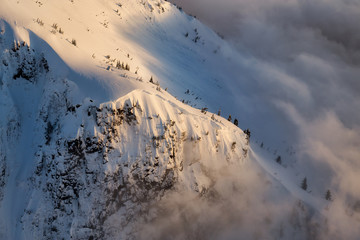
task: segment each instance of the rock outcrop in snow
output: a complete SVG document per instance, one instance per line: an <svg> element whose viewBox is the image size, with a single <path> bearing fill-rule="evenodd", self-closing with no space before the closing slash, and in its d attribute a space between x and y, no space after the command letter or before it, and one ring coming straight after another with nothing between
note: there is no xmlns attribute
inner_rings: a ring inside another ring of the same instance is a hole
<svg viewBox="0 0 360 240"><path fill-rule="evenodd" d="M56 76L49 66L45 57L23 42L15 42L14 48L10 49L6 44L2 45L1 69L2 77L1 83L2 113L0 138L2 139L0 164L2 173L0 181L3 219L8 219L8 224L3 222L1 232L7 238L24 238L61 239L100 239L116 236L115 231L125 238L129 238L134 232L133 225L139 215L147 213L148 206L162 197L166 191L178 184L201 195L206 193L214 182L209 173L218 167L241 163L245 159L249 146L244 133L233 124L222 118L203 111L194 109L180 102L159 87L149 83L143 83L143 89L134 90L117 100L102 103L92 100L91 96L80 98L87 95L73 80ZM9 40L11 29L8 24L3 24L1 39L5 42ZM110 217L121 214L120 226L108 224ZM12 202L13 198L23 198L20 202ZM12 214L5 209L16 209ZM18 154L22 151L27 154Z"/></svg>

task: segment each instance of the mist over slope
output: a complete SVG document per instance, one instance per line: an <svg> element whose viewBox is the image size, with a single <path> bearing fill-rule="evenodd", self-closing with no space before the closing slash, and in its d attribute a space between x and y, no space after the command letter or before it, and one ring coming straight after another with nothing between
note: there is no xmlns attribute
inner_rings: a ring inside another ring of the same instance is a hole
<svg viewBox="0 0 360 240"><path fill-rule="evenodd" d="M232 22L240 17L239 34L231 29L221 33L230 36L238 51L202 23L165 1L95 1L75 0L62 2L4 1L0 10L1 24L1 113L1 179L0 236L9 239L43 238L110 239L236 239L240 236L247 239L315 239L332 237L354 239L359 235L359 193L357 187L359 138L356 114L350 114L350 109L356 109L358 102L355 79L358 74L356 50L346 58L346 49L356 49L356 33L351 41L334 37L328 32L314 31L300 20L289 21L289 32L279 14L271 12L277 1L267 4L258 2L225 4L216 9L209 2L201 4L201 9L211 8L224 14L227 6L244 7L244 11L231 16ZM236 117L242 129L251 128L250 148L249 137L232 123ZM306 177L308 181L307 192L300 188L300 183ZM325 192L329 189L333 195L332 201L325 200ZM286 10L298 9L289 1ZM337 46L336 41L343 41L344 48ZM349 18L357 14L354 6ZM226 121L230 113L233 121ZM221 116L210 113L219 111Z"/></svg>
<svg viewBox="0 0 360 240"><path fill-rule="evenodd" d="M357 208L360 195L358 186L360 169L360 152L359 148L360 138L360 115L358 111L360 107L359 83L360 71L360 31L358 21L360 17L360 6L358 1L309 1L293 0L284 2L275 0L269 1L220 1L202 0L192 1L174 0L173 2L182 7L187 12L195 15L225 37L229 41L242 53L248 55L254 65L261 63L259 71L267 74L254 73L251 69L246 69L242 74L252 78L256 83L251 91L259 100L252 100L248 103L253 106L255 102L262 102L257 108L271 109L267 115L270 117L274 111L277 115L266 128L278 129L276 122L285 127L291 126L271 137L281 138L285 135L290 137L294 144L296 167L303 176L308 176L313 191L319 191L320 185L337 191L332 209L332 220L348 233L359 228L359 223L354 220L346 221L350 209ZM259 111L254 109L249 115L260 116ZM265 148L273 145L265 140L259 140L264 142ZM263 124L260 121L253 125L255 129ZM355 232L353 236L359 235Z"/></svg>

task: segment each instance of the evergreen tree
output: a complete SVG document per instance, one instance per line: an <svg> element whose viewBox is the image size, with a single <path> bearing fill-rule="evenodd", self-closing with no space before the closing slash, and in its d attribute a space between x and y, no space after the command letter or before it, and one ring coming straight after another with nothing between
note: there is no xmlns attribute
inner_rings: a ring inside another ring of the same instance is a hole
<svg viewBox="0 0 360 240"><path fill-rule="evenodd" d="M231 113L228 118L228 121L231 121L232 120Z"/></svg>
<svg viewBox="0 0 360 240"><path fill-rule="evenodd" d="M77 43L75 39L72 39L71 43L75 46L77 46Z"/></svg>
<svg viewBox="0 0 360 240"><path fill-rule="evenodd" d="M307 190L308 185L307 184L307 178L305 177L302 182L301 184L301 188L304 190Z"/></svg>
<svg viewBox="0 0 360 240"><path fill-rule="evenodd" d="M121 69L121 65L120 61L117 61L116 66L116 68Z"/></svg>
<svg viewBox="0 0 360 240"><path fill-rule="evenodd" d="M329 201L332 201L332 195L330 190L328 189L325 195L325 199Z"/></svg>
<svg viewBox="0 0 360 240"><path fill-rule="evenodd" d="M247 139L250 139L251 133L249 129L247 129L243 132L247 135Z"/></svg>
<svg viewBox="0 0 360 240"><path fill-rule="evenodd" d="M219 117L221 114L221 109L219 109L218 114Z"/></svg>
<svg viewBox="0 0 360 240"><path fill-rule="evenodd" d="M276 162L279 164L283 163L282 162L280 154L276 159Z"/></svg>
<svg viewBox="0 0 360 240"><path fill-rule="evenodd" d="M238 121L235 117L234 124L234 125L238 126Z"/></svg>

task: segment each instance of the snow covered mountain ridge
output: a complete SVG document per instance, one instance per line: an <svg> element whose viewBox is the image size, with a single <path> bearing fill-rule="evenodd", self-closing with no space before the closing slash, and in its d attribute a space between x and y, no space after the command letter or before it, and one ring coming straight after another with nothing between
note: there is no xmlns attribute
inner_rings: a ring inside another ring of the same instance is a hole
<svg viewBox="0 0 360 240"><path fill-rule="evenodd" d="M167 189L172 189L177 182L184 188L205 195L213 183L210 173L230 164L238 164L245 160L249 146L246 135L231 123L219 116L191 108L177 100L160 87L158 83L145 81L140 77L141 71L138 67L135 74L129 71L135 65L130 63L124 64L109 56L102 56L103 60L93 61L100 53L92 53L89 58L83 57L91 52L83 52L80 42L87 42L73 39L70 44L61 36L66 36L67 28L52 24L50 33L64 41L58 49L68 63L63 63L50 46L33 33L19 26L10 26L6 21L1 21L1 122L1 222L0 237L8 239L63 238L85 239L128 238L134 234L132 223L155 200L159 199ZM33 22L43 29L47 27L40 18ZM98 72L94 80L88 77L92 71ZM119 226L106 224L116 218ZM130 62L134 59L127 54L121 53ZM145 10L153 11L151 5L144 5ZM84 67L84 62L90 62L90 67ZM86 76L80 75L89 69ZM71 70L67 65L76 68Z"/></svg>
<svg viewBox="0 0 360 240"><path fill-rule="evenodd" d="M211 30L166 1L79 1L6 1L1 9L0 36L0 88L1 94L0 143L0 239L157 239L200 239L233 239L240 234L247 239L263 238L268 235L275 239L314 239L331 234L323 214L329 202L311 196L291 182L282 182L288 178L280 166L261 161L266 159L249 147L249 136L231 122L206 110L230 112L232 104L221 102L221 96L233 87L225 79L232 77L231 47ZM253 225L260 222L264 230L260 231ZM240 113L239 121L247 115Z"/></svg>
<svg viewBox="0 0 360 240"><path fill-rule="evenodd" d="M85 94L73 81L52 76L52 72L45 58L37 53L23 42L19 45L16 41L13 49L4 48L2 58L2 80L1 84L3 111L1 136L3 149L1 158L2 174L2 214L11 221L2 223L3 236L16 239L28 236L39 237L72 238L79 239L92 236L98 239L111 234L104 229L105 222L119 211L126 212L127 221L121 223L124 227L142 208L133 204L146 203L159 198L165 190L173 187L176 182L181 182L184 187L203 194L209 189L212 180L206 175L222 165L233 164L243 161L248 150L245 134L223 118L193 109L172 97L157 85L150 83L143 83L144 89L135 90L117 100L98 104L88 97L77 101L79 95ZM6 42L11 30L7 24L2 22L2 42ZM24 224L22 233L20 221ZM70 232L67 223L71 224Z"/></svg>

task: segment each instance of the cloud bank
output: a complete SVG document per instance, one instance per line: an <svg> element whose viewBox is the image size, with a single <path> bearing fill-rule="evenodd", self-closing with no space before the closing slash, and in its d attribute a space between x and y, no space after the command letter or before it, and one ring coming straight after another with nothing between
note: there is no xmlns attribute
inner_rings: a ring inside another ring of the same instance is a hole
<svg viewBox="0 0 360 240"><path fill-rule="evenodd" d="M321 229L316 236L326 238L333 235L343 239L356 239L360 234L360 190L358 186L360 179L360 2L356 0L321 0L317 1L297 0L226 0L222 1L208 0L171 0L189 13L195 15L222 35L238 49L241 57L238 61L238 67L241 77L233 88L247 90L239 93L239 100L247 99L248 109L243 109L248 119L249 126L256 130L261 130L265 145L269 144L272 139L279 145L271 147L284 155L286 151L280 151L279 142L283 139L291 139L293 148L285 159L290 171L294 171L295 181L307 176L311 187L312 195L323 199L326 189L332 190L334 200L322 214L327 222L327 229ZM208 224L205 220L197 219L205 214L202 209L215 208L206 219L219 218L220 226L232 228L232 223L245 222L237 218L232 220L231 213L239 213L251 209L258 214L266 213L265 209L258 210L260 203L246 206L239 202L235 204L230 200L224 205L231 206L229 211L222 209L222 205L210 206L197 200L191 200L192 204L185 206L183 211L179 209L180 205L173 200L164 203L164 215L173 208L174 212L173 226L181 226L190 219ZM260 188L249 195L252 200L267 196L266 188ZM276 203L266 203L279 213L292 212L286 207L281 211ZM261 221L246 217L249 230L253 224ZM250 177L242 182L251 185L254 179ZM236 239L231 235L235 231L231 231L224 239ZM193 219L187 215L187 210L197 216ZM237 199L244 195L234 192ZM155 238L161 238L162 229ZM195 204L200 212L194 211ZM224 236L216 235L215 240ZM209 228L214 229L210 221ZM270 231L265 225L260 225ZM249 239L257 237L252 235ZM246 116L242 120L246 122Z"/></svg>
<svg viewBox="0 0 360 240"><path fill-rule="evenodd" d="M291 122L297 129L298 134L298 143L302 148L302 153L334 166L336 162L347 162L348 166L357 166L360 161L360 150L356 149L360 140L360 112L360 26L357 21L360 17L360 2L353 0L342 1L328 0L313 1L297 0L290 0L286 1L278 0L243 0L239 1L229 0L222 1L200 0L193 1L179 0L172 1L181 6L187 11L195 15L222 34L243 54L247 54L252 61L252 66L245 75L255 76L258 86L253 88L265 102L269 101L288 117L287 121ZM313 146L319 142L330 151L322 156L319 148ZM336 175L348 175L344 171Z"/></svg>
<svg viewBox="0 0 360 240"><path fill-rule="evenodd" d="M169 192L158 202L150 208L147 218L152 221L140 221L137 229L141 229L136 239L205 239L209 240L216 239L300 239L316 239L320 236L317 232L321 232L321 227L316 225L316 219L306 206L289 196L286 190L278 183L272 183L267 176L255 162L249 161L242 165L236 165L219 169L222 174L213 177L215 184L206 192L200 195L188 190L179 188L175 191Z"/></svg>

